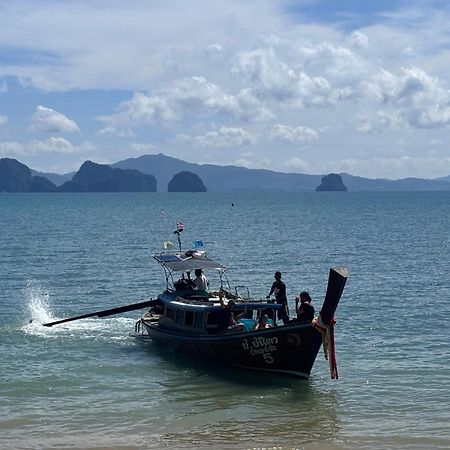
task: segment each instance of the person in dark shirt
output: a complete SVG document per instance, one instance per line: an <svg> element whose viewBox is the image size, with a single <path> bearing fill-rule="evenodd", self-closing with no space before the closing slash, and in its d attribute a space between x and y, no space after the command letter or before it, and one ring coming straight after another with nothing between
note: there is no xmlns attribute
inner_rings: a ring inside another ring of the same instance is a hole
<svg viewBox="0 0 450 450"><path fill-rule="evenodd" d="M296 310L297 318L291 322L303 322L305 323L312 322L315 312L314 308L311 304L312 300L308 292L304 291L300 293L300 296L295 299L296 305Z"/></svg>
<svg viewBox="0 0 450 450"><path fill-rule="evenodd" d="M285 283L281 279L281 272L277 271L274 275L275 280L273 283L269 293L266 298L269 299L272 294L276 295L275 296L275 302L278 304L284 305L284 308L278 311L278 318L282 320L284 324L288 323L289 319L288 312L287 298L286 291L286 287Z"/></svg>

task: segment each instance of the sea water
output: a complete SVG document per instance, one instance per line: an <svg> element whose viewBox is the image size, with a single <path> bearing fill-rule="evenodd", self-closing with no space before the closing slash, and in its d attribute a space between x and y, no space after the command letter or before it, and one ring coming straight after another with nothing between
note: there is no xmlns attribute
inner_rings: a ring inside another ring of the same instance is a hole
<svg viewBox="0 0 450 450"><path fill-rule="evenodd" d="M450 449L450 192L434 193L166 194L0 194L0 449L263 449ZM166 286L163 272L152 257L168 239L177 245L174 232L177 219L187 226L181 237L183 248L189 248L200 239L209 256L227 265L231 285L246 285L256 298L267 295L277 269L286 283L292 315L294 298L302 290L309 290L317 312L323 300L330 266L348 266L350 275L336 315L336 343L339 380L332 380L321 351L308 381L223 368L165 352L150 343L145 345L129 336L141 312L137 311L102 319L85 319L46 329L41 323L154 298Z"/></svg>

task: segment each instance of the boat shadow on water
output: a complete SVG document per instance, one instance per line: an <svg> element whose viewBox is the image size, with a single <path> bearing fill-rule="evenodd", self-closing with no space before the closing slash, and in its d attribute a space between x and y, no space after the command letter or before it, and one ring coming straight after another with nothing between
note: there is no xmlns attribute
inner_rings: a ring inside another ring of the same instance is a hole
<svg viewBox="0 0 450 450"><path fill-rule="evenodd" d="M173 371L175 375L195 379L212 378L230 384L245 386L250 386L253 388L261 388L269 390L273 388L298 388L304 385L308 391L310 387L308 380L289 377L275 373L263 373L230 366L225 364L213 363L184 354L162 348L151 341L151 339L147 339L141 344L147 359L149 354L153 357L157 356L160 363L164 365L164 369L169 373Z"/></svg>
<svg viewBox="0 0 450 450"><path fill-rule="evenodd" d="M166 403L177 409L177 418L166 431L159 436L155 442L155 447L184 448L210 448L214 446L221 448L252 448L276 446L283 448L294 448L314 443L328 443L334 439L341 427L337 412L337 394L327 381L319 377L313 377L308 380L292 378L277 374L256 372L211 363L160 348L156 345L145 343L143 353L147 359L151 358L165 376L159 381Z"/></svg>

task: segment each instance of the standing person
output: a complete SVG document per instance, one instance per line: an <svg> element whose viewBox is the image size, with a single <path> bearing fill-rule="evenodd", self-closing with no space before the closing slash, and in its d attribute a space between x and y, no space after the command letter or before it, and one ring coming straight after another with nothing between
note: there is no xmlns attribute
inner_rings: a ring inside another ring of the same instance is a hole
<svg viewBox="0 0 450 450"><path fill-rule="evenodd" d="M286 287L285 283L281 279L281 272L277 271L274 275L275 280L273 283L270 291L266 298L269 299L272 294L274 294L276 303L279 304L284 305L284 308L278 311L278 318L282 320L284 324L288 323L289 319L288 312L287 298L286 291Z"/></svg>
<svg viewBox="0 0 450 450"><path fill-rule="evenodd" d="M292 320L291 322L312 322L313 318L314 318L315 310L312 304L311 305L312 300L308 292L304 291L295 299L296 306L296 310L297 318Z"/></svg>
<svg viewBox="0 0 450 450"><path fill-rule="evenodd" d="M209 283L206 277L202 272L202 269L195 269L195 274L196 278L193 281L194 284L197 290L207 290L208 288Z"/></svg>

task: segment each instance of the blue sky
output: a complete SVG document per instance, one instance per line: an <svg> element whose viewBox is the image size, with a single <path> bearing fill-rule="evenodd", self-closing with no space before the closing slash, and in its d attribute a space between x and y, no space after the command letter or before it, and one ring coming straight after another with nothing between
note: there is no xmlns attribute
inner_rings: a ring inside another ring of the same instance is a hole
<svg viewBox="0 0 450 450"><path fill-rule="evenodd" d="M412 1L303 0L294 1L234 0L148 1L87 0L55 1L33 0L0 1L0 157L13 157L37 170L65 173L77 169L87 159L105 164L144 154L162 153L193 162L271 169L279 171L318 174L341 171L372 178L437 177L450 175L450 31L450 5L443 1Z"/></svg>

